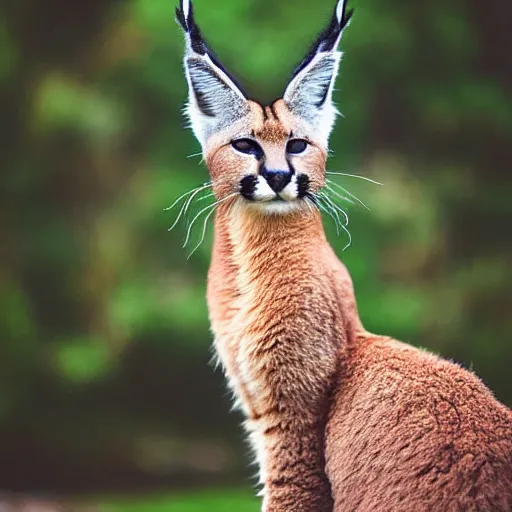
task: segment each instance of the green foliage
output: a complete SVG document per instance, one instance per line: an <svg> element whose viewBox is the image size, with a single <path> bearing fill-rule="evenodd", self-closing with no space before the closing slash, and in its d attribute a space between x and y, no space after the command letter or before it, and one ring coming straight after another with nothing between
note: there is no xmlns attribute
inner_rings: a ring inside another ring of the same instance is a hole
<svg viewBox="0 0 512 512"><path fill-rule="evenodd" d="M99 512L200 512L209 511L213 512L220 511L255 512L261 509L258 501L248 493L243 493L236 491L229 491L224 490L220 491L202 493L171 498L167 497L157 498L147 500L140 498L133 500L127 500L114 504L99 505Z"/></svg>
<svg viewBox="0 0 512 512"><path fill-rule="evenodd" d="M109 369L109 363L108 346L102 339L91 339L86 337L82 339L65 340L58 345L55 350L55 366L58 373L64 378L70 381L78 383L87 382L98 378L106 374Z"/></svg>
<svg viewBox="0 0 512 512"><path fill-rule="evenodd" d="M16 47L12 39L4 20L0 19L0 84L3 82L8 80L10 75L14 71L18 58Z"/></svg>
<svg viewBox="0 0 512 512"><path fill-rule="evenodd" d="M110 101L86 89L82 91L79 84L68 82L61 77L49 76L40 86L38 102L34 114L35 122L39 125L41 130L49 132L60 130L74 131L85 136L93 136L100 140L108 139L124 125L125 121L121 119L114 104Z"/></svg>

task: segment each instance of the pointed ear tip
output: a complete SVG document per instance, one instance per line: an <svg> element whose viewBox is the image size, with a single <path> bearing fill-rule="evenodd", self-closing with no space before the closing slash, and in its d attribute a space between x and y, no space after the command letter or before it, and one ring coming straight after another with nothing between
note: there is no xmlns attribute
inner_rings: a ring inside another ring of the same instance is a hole
<svg viewBox="0 0 512 512"><path fill-rule="evenodd" d="M354 8L347 9L348 4L348 0L339 0L336 9L336 14L339 22L343 27L347 25L351 18L354 12Z"/></svg>
<svg viewBox="0 0 512 512"><path fill-rule="evenodd" d="M193 23L192 4L191 0L179 0L179 4L176 8L176 20L181 26L185 32L189 32L189 24L191 20Z"/></svg>
<svg viewBox="0 0 512 512"><path fill-rule="evenodd" d="M188 28L187 24L182 8L181 3L177 6L175 10L175 19L176 21L181 27L185 32L188 32Z"/></svg>

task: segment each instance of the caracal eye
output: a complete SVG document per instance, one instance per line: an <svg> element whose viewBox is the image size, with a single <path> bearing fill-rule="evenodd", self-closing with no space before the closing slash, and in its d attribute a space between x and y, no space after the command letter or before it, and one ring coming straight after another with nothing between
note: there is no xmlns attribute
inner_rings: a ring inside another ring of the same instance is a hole
<svg viewBox="0 0 512 512"><path fill-rule="evenodd" d="M263 158L263 151L260 145L255 141L251 139L245 138L234 140L230 143L234 149L244 154L253 155L259 158Z"/></svg>
<svg viewBox="0 0 512 512"><path fill-rule="evenodd" d="M287 153L292 154L298 154L302 153L307 149L308 143L308 142L302 139L294 139L289 141L288 141L286 149Z"/></svg>

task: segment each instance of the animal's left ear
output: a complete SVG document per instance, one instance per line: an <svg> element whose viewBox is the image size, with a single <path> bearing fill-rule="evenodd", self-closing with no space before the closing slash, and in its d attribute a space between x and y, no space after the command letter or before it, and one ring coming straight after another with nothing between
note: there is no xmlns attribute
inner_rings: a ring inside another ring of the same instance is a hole
<svg viewBox="0 0 512 512"><path fill-rule="evenodd" d="M302 118L311 125L324 140L326 145L338 111L332 102L332 95L334 84L338 71L342 53L337 50L344 30L349 24L353 11L346 9L347 0L339 0L336 6L334 14L329 25L319 36L311 48L307 56L296 70L292 79L287 87L283 98L293 113Z"/></svg>

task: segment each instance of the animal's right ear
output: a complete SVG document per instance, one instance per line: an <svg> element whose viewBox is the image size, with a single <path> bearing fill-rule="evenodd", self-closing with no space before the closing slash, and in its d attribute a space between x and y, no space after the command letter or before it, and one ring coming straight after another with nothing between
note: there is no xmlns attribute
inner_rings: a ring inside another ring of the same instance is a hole
<svg viewBox="0 0 512 512"><path fill-rule="evenodd" d="M228 73L205 42L195 21L193 8L191 0L180 0L180 4L176 10L176 19L185 32L186 45L184 63L189 90L189 99L187 110L193 131L203 147L210 136L216 132L245 116L249 111L247 98L232 76Z"/></svg>

